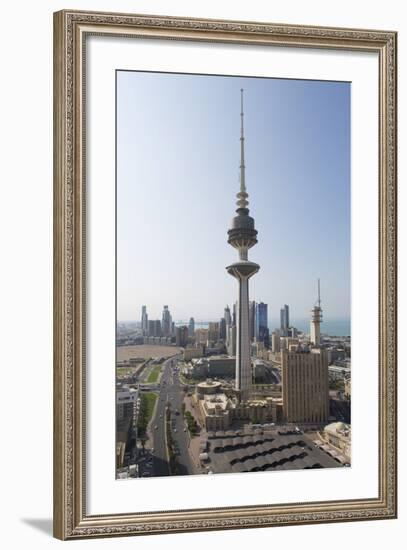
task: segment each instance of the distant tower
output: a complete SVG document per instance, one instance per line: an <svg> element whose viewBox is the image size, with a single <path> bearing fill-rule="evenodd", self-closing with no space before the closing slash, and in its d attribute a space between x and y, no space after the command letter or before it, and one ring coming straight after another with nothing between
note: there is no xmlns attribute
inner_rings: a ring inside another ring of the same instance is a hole
<svg viewBox="0 0 407 550"><path fill-rule="evenodd" d="M148 317L147 312L146 305L143 305L142 307L141 322L141 327L143 334L143 335L147 335L148 331Z"/></svg>
<svg viewBox="0 0 407 550"><path fill-rule="evenodd" d="M250 340L252 341L256 338L257 338L256 328L257 324L256 313L256 307L257 305L255 301L250 301L249 304L249 330Z"/></svg>
<svg viewBox="0 0 407 550"><path fill-rule="evenodd" d="M236 373L235 386L241 401L247 401L250 396L252 380L249 322L249 304L248 281L260 269L259 265L248 260L248 250L257 243L257 231L254 226L254 219L249 216L248 201L245 182L244 143L243 88L241 94L241 124L240 147L240 190L237 196L237 215L233 218L231 226L228 232L228 243L239 251L239 261L227 267L227 272L237 279L239 288L237 312L236 343Z"/></svg>
<svg viewBox="0 0 407 550"><path fill-rule="evenodd" d="M228 326L232 324L232 321L230 309L228 304L224 310L224 316L227 327Z"/></svg>
<svg viewBox="0 0 407 550"><path fill-rule="evenodd" d="M164 309L163 309L161 326L162 328L162 332L163 336L170 336L172 332L172 320L168 305L164 305Z"/></svg>
<svg viewBox="0 0 407 550"><path fill-rule="evenodd" d="M219 324L219 336L218 340L225 342L226 340L226 321L224 317L220 319Z"/></svg>
<svg viewBox="0 0 407 550"><path fill-rule="evenodd" d="M316 304L310 313L312 314L310 328L310 341L315 347L319 347L321 342L320 328L320 324L322 321L322 313L320 295L320 279L318 279L318 299Z"/></svg>
<svg viewBox="0 0 407 550"><path fill-rule="evenodd" d="M261 342L265 343L267 348L269 341L268 316L268 305L262 302L257 304L256 311L256 339Z"/></svg>
<svg viewBox="0 0 407 550"><path fill-rule="evenodd" d="M280 327L281 335L284 336L288 336L289 320L289 307L286 303L280 311Z"/></svg>
<svg viewBox="0 0 407 550"><path fill-rule="evenodd" d="M188 330L188 334L190 337L194 337L195 333L195 322L193 317L191 317L189 321Z"/></svg>

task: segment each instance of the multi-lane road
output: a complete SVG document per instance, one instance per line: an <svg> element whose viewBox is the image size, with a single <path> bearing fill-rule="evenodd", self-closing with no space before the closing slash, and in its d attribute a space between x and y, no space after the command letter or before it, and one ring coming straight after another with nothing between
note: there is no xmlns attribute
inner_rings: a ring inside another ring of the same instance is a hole
<svg viewBox="0 0 407 550"><path fill-rule="evenodd" d="M153 463L151 473L152 476L167 476L171 474L169 469L167 443L166 430L166 408L168 403L171 411L171 422L170 422L172 438L177 448L178 473L182 475L193 473L193 465L188 451L189 437L184 419L182 413L183 391L179 378L177 363L178 355L168 359L164 362L161 377L159 383L159 392L155 412L150 424L151 432L151 439L150 446L152 449Z"/></svg>

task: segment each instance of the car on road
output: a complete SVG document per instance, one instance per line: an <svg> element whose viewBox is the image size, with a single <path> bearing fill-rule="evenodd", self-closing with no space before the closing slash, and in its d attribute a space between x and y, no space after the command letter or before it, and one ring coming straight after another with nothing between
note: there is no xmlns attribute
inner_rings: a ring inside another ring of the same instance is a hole
<svg viewBox="0 0 407 550"><path fill-rule="evenodd" d="M155 427L156 431L158 429L158 425L155 425L154 429Z"/></svg>
<svg viewBox="0 0 407 550"><path fill-rule="evenodd" d="M176 433L177 431L177 429L175 427L173 431Z"/></svg>
<svg viewBox="0 0 407 550"><path fill-rule="evenodd" d="M187 430L187 428L184 428L183 431L186 432Z"/></svg>

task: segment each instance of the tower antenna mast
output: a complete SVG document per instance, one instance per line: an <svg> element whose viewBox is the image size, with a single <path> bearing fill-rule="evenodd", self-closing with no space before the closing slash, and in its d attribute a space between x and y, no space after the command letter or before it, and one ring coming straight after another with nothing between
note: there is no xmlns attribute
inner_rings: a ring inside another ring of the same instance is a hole
<svg viewBox="0 0 407 550"><path fill-rule="evenodd" d="M318 307L322 306L321 305L320 292L320 278L318 278Z"/></svg>

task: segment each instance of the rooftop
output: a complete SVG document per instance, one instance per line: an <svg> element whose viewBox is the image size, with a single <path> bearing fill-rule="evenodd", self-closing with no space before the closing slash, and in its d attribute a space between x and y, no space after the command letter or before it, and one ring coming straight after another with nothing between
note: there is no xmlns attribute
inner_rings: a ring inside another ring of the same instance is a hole
<svg viewBox="0 0 407 550"><path fill-rule="evenodd" d="M304 469L331 468L342 466L340 462L315 446L311 439L301 433L285 432L275 429L267 431L258 430L250 433L240 432L236 433L230 432L219 432L208 434L209 449L208 453L210 470L215 473L266 471Z"/></svg>

